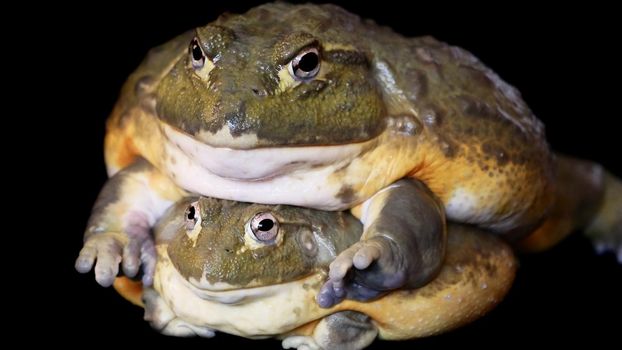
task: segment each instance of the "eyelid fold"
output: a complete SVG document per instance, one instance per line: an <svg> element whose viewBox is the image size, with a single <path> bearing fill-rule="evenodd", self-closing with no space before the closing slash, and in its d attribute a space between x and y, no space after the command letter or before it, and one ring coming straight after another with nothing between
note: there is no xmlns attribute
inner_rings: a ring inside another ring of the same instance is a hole
<svg viewBox="0 0 622 350"><path fill-rule="evenodd" d="M315 47L321 51L319 40L311 34L304 32L295 32L285 37L274 46L273 60L276 65L280 65L282 66L287 64L303 50L310 47Z"/></svg>

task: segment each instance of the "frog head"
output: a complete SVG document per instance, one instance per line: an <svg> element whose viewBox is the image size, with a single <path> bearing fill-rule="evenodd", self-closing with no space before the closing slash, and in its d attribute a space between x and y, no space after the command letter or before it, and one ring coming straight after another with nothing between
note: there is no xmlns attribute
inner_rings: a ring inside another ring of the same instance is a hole
<svg viewBox="0 0 622 350"><path fill-rule="evenodd" d="M194 286L202 290L220 291L273 285L297 280L327 267L337 254L358 240L362 231L361 225L353 216L338 212L326 212L290 206L269 206L202 197L179 205L173 214L183 219L169 240L168 254L175 269Z"/></svg>
<svg viewBox="0 0 622 350"><path fill-rule="evenodd" d="M369 140L380 134L384 128L384 105L381 92L375 81L370 52L365 46L356 30L362 23L359 18L335 6L293 5L281 3L261 6L241 15L224 15L209 25L196 29L185 51L162 80L156 91L157 115L164 123L202 143L212 146L236 149L250 149L270 147L333 145L351 144Z"/></svg>

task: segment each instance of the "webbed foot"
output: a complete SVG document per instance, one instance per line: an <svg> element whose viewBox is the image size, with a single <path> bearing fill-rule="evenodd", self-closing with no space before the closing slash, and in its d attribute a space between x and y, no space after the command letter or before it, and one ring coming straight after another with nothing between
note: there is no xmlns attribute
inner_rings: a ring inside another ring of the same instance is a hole
<svg viewBox="0 0 622 350"><path fill-rule="evenodd" d="M332 349L363 349L372 343L378 334L378 331L367 315L353 311L342 311L330 315L322 319L315 328L311 336L291 336L284 339L282 345L284 349L294 348L301 350Z"/></svg>
<svg viewBox="0 0 622 350"><path fill-rule="evenodd" d="M405 284L408 260L391 239L383 236L378 236L358 242L344 251L330 264L329 279L322 287L317 297L317 302L321 307L328 308L340 302L345 298L364 301L376 298L387 291L401 287Z"/></svg>

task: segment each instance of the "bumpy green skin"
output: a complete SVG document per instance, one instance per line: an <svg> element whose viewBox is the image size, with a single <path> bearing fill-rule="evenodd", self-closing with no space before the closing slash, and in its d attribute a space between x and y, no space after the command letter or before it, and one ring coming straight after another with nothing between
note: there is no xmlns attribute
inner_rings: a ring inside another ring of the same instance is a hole
<svg viewBox="0 0 622 350"><path fill-rule="evenodd" d="M193 278L199 282L203 277L211 284L222 282L242 288L247 287L251 284L264 286L292 281L306 276L316 268L325 268L337 254L359 240L363 226L354 217L343 212L326 212L290 206L271 206L230 201L201 197L197 203L201 217L201 228L195 242L185 232L187 228L177 226L178 230L170 240L168 248L168 254L176 269L187 279ZM270 244L254 249L245 247L245 228L256 213L271 212L279 221L279 235L283 238L278 244ZM168 226L194 199L187 199L177 204L161 221ZM155 231L162 236L162 228ZM320 241L325 242L326 246L318 245ZM305 243L312 245L305 249Z"/></svg>
<svg viewBox="0 0 622 350"><path fill-rule="evenodd" d="M367 140L379 134L385 127L386 115L415 114L437 137L438 145L447 156L470 155L476 160L481 153L502 163L540 162L548 156L543 127L520 98L519 92L504 82L469 53L459 48L448 46L431 38L406 38L332 5L293 5L278 3L257 7L242 15L227 15L206 26L181 36L177 44L170 43L154 54L186 52L188 43L194 34L200 41L207 56L217 62L207 82L197 77L187 58L178 60L170 72L159 83L154 94L158 116L168 123L202 139L201 132L214 134L226 125L234 137L249 134L256 135L258 139L255 145L238 146L234 141L225 146L251 148L264 146L341 144ZM300 49L318 45L326 72L323 79L300 85L286 91L279 91L279 73ZM145 69L152 70L157 76L159 64L145 65Z"/></svg>
<svg viewBox="0 0 622 350"><path fill-rule="evenodd" d="M159 86L156 93L158 102L157 113L168 123L179 127L190 134L199 137L201 131L215 133L226 126L234 137L246 134L256 134L259 140L258 146L282 145L336 144L366 140L382 132L383 102L380 93L369 78L370 64L366 57L356 52L352 53L336 50L322 52L323 64L330 64L332 68L324 81L316 80L276 95L279 84L278 73L300 49L315 43L319 40L303 31L283 31L269 35L252 36L267 28L255 28L246 33L253 44L249 47L244 39L236 36L240 28L230 29L218 26L218 22L196 30L198 35L204 44L208 57L220 57L217 66L211 74L209 83L197 79L185 60L180 60ZM274 47L274 50L257 50L258 47ZM187 93L179 94L180 87L187 89ZM253 90L262 91L259 97Z"/></svg>

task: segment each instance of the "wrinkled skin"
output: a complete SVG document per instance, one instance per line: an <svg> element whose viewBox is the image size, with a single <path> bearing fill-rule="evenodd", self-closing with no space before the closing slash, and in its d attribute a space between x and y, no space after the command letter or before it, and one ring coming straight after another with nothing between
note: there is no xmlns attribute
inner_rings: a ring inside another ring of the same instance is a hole
<svg viewBox="0 0 622 350"><path fill-rule="evenodd" d="M268 204L289 204L326 210L351 209L364 225L362 239L336 258L317 301L326 308L347 298L365 300L397 287L418 288L428 283L440 269L445 250L446 220L477 225L515 241L529 235L522 247L534 250L549 247L574 229L586 227L597 246L622 253L622 187L619 180L592 163L552 155L544 138L544 128L515 90L468 52L430 38L407 38L331 5L291 5L281 3L262 5L242 15L227 15L206 26L188 32L151 51L139 68L130 76L109 119L105 146L107 167L111 178L102 190L85 233L85 245L75 265L80 272L88 272L95 265L95 277L101 285L111 285L121 265L125 274L133 277L142 263L145 284L150 284L155 254L147 238L149 229L171 204L189 194ZM563 195L569 187L578 190L573 196Z"/></svg>
<svg viewBox="0 0 622 350"><path fill-rule="evenodd" d="M516 271L517 263L510 247L498 238L471 226L451 224L448 228L448 247L447 258L438 276L427 285L416 291L394 291L372 302L344 302L333 308L319 308L313 301L327 272L329 264L339 254L360 240L363 228L358 220L345 212L329 212L289 206L253 204L202 197L183 199L163 216L154 230L158 255L154 287L144 289L145 318L157 330L168 335L213 337L216 330L252 338L277 336L283 339L283 347L305 349L364 348L377 337L394 340L421 337L446 331L459 326L483 314L496 305L510 288ZM271 223L260 230L258 223L266 219Z"/></svg>

